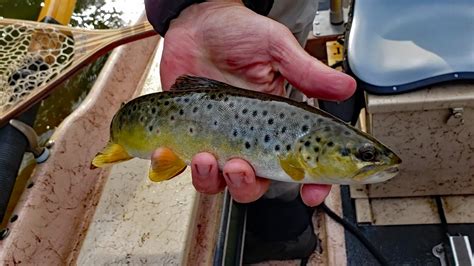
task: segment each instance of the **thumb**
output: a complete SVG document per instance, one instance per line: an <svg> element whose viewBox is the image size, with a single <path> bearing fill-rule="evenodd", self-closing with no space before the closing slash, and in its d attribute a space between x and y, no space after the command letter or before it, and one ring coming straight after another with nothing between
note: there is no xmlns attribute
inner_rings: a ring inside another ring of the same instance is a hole
<svg viewBox="0 0 474 266"><path fill-rule="evenodd" d="M276 66L284 78L307 96L327 100L343 100L348 98L355 92L356 84L355 80L350 76L335 70L325 65L307 53L299 44L291 33L285 26L278 27L278 34L272 33L270 39L270 52L272 59L276 62Z"/></svg>

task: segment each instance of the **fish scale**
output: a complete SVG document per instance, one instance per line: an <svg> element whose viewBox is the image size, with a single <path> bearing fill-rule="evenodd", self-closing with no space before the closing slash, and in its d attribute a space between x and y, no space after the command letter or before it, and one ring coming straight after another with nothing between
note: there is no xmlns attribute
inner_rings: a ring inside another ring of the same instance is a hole
<svg viewBox="0 0 474 266"><path fill-rule="evenodd" d="M193 155L200 152L208 152L216 156L221 170L227 160L238 157L251 162L257 175L280 181L307 183L332 183L345 184L382 182L394 176L400 160L393 152L372 137L316 108L281 97L237 88L221 82L199 77L184 76L178 79L171 91L145 95L137 98L124 105L115 115L111 125L111 138L108 148L115 144L114 152L122 154L116 161L137 157L149 159L157 148L166 148L166 154L162 160L158 157L152 164L151 175L160 176L159 180L172 178L171 173L176 174L180 168L190 164ZM113 153L106 148L103 153L96 156L94 165L99 166L114 162ZM361 159L361 149L365 149L365 160ZM374 153L374 158L369 158L367 153Z"/></svg>

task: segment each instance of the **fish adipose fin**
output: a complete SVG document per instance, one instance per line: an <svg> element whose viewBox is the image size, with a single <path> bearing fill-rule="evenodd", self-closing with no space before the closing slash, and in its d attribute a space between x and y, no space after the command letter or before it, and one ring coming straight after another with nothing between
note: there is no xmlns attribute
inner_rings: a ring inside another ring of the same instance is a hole
<svg viewBox="0 0 474 266"><path fill-rule="evenodd" d="M167 180L172 178L180 174L185 170L187 166L184 161L179 158L171 149L165 148L158 148L153 154L151 160L151 167L149 173L149 178L151 181L158 182Z"/></svg>
<svg viewBox="0 0 474 266"><path fill-rule="evenodd" d="M280 165L281 167L286 173L288 175L294 180L296 181L300 181L304 179L305 175L305 171L302 167L300 163L297 159L295 155L289 155L289 156L282 158L280 158Z"/></svg>
<svg viewBox="0 0 474 266"><path fill-rule="evenodd" d="M95 167L103 167L109 164L125 161L133 158L127 152L121 145L114 143L109 143L101 152L96 155L91 164Z"/></svg>
<svg viewBox="0 0 474 266"><path fill-rule="evenodd" d="M210 89L208 88L215 89L220 89L224 88L233 89L241 89L219 81L218 81L202 77L193 76L187 75L182 75L177 78L175 82L171 87L172 90L181 90L196 89L203 88Z"/></svg>

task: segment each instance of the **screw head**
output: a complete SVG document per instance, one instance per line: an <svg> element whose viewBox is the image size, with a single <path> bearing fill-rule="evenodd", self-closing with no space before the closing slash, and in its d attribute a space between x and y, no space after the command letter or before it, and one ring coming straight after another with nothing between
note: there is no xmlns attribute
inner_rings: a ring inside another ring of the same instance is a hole
<svg viewBox="0 0 474 266"><path fill-rule="evenodd" d="M55 142L54 140L48 140L46 144L45 145L46 147L50 149L51 148L54 146Z"/></svg>
<svg viewBox="0 0 474 266"><path fill-rule="evenodd" d="M10 232L9 228L5 228L1 230L0 233L0 241L5 239L7 236L8 238L8 236Z"/></svg>

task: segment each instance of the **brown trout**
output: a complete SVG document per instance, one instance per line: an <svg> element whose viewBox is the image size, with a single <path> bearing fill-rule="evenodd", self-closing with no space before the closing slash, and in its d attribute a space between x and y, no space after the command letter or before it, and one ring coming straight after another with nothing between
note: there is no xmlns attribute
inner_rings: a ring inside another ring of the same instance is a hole
<svg viewBox="0 0 474 266"><path fill-rule="evenodd" d="M99 167L137 157L149 160L155 149L162 148L157 160L152 162L148 178L154 181L162 181L172 178L182 172L190 163L193 156L200 152L210 152L217 158L220 170L230 158L241 158L251 163L258 176L280 181L307 183L332 184L361 184L381 182L388 180L397 174L401 160L395 153L371 136L353 127L314 107L282 97L238 88L221 82L199 77L183 76L178 78L171 91L149 94L134 99L127 103L115 114L110 127L110 141L103 151L94 158L93 165Z"/></svg>

